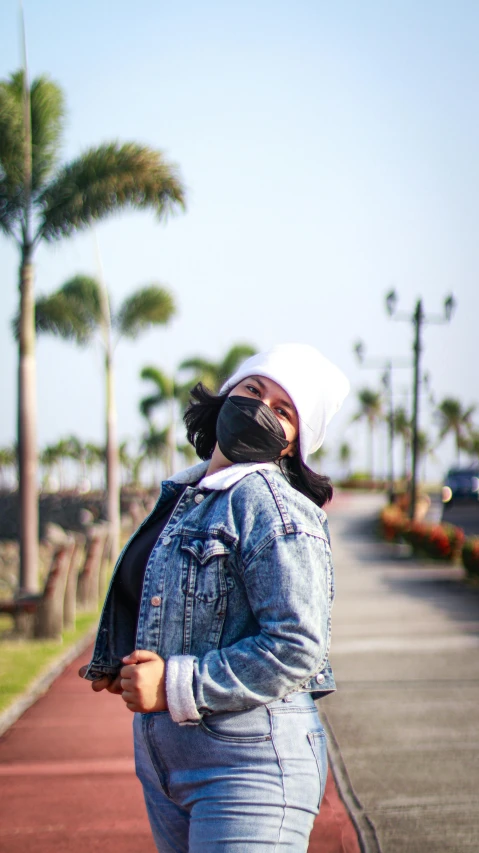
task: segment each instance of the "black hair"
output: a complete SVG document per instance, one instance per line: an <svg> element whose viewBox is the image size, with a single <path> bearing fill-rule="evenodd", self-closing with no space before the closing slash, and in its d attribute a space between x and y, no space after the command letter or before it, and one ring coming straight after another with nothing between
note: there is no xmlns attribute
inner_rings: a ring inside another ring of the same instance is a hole
<svg viewBox="0 0 479 853"><path fill-rule="evenodd" d="M193 445L200 459L207 460L211 458L216 444L216 423L220 410L229 393L216 395L207 388L200 382L190 392L191 398L184 415L188 441ZM300 453L298 435L298 450L294 457L285 456L280 459L279 464L282 472L289 482L291 486L321 507L332 499L333 493L333 488L329 477L316 473L303 463Z"/></svg>

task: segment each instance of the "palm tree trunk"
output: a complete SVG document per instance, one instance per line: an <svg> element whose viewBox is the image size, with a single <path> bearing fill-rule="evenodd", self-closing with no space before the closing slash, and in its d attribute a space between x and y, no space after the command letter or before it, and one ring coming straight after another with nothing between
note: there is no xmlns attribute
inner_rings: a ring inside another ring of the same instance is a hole
<svg viewBox="0 0 479 853"><path fill-rule="evenodd" d="M17 413L20 529L20 565L19 586L22 591L38 592L38 533L39 523L37 483L36 408L35 320L34 291L34 273L32 259L32 209L31 205L32 171L31 102L27 68L25 31L22 11L22 23L24 62L23 97L24 116L23 181L24 203L22 230L23 238L21 253L20 282L18 390Z"/></svg>
<svg viewBox="0 0 479 853"><path fill-rule="evenodd" d="M113 362L111 346L109 346L105 358L106 382L106 458L107 516L111 526L112 559L115 560L119 552L120 528L120 492L119 457L117 433L117 417L115 396Z"/></svg>
<svg viewBox="0 0 479 853"><path fill-rule="evenodd" d="M374 427L371 422L369 425L369 460L370 476L371 480L374 480Z"/></svg>
<svg viewBox="0 0 479 853"><path fill-rule="evenodd" d="M176 401L173 396L169 402L170 414L167 439L165 475L167 479L174 474L176 465Z"/></svg>
<svg viewBox="0 0 479 853"><path fill-rule="evenodd" d="M20 570L19 585L21 590L33 593L38 591L38 531L39 526L37 480L36 413L35 321L34 316L33 267L31 259L31 246L27 245L23 249L20 273L19 354L18 391L18 452L19 486L20 540Z"/></svg>

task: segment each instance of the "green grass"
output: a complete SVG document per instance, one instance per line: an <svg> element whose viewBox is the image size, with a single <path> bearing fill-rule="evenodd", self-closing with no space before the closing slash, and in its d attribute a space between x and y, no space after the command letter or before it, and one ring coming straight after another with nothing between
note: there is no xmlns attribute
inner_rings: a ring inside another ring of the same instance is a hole
<svg viewBox="0 0 479 853"><path fill-rule="evenodd" d="M75 630L64 632L62 641L9 639L7 632L11 631L12 623L11 617L5 616L0 616L0 712L4 710L17 698L21 695L34 679L41 675L43 671L81 638L98 620L98 613L81 613L77 615Z"/></svg>

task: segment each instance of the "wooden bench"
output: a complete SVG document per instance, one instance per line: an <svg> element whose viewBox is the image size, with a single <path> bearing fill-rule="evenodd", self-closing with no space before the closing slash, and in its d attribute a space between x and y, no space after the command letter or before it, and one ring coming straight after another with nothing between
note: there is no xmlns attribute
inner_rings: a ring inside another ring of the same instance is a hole
<svg viewBox="0 0 479 853"><path fill-rule="evenodd" d="M76 624L77 594L78 582L79 574L84 562L86 550L85 549L86 538L84 534L78 533L73 533L74 547L72 552L65 591L63 614L64 629L69 630L73 630Z"/></svg>
<svg viewBox="0 0 479 853"><path fill-rule="evenodd" d="M100 598L104 596L106 584L106 568L111 548L111 536L109 523L93 525L87 533L85 559L83 569L78 578L77 597L78 608L84 611L96 611Z"/></svg>
<svg viewBox="0 0 479 853"><path fill-rule="evenodd" d="M28 637L56 639L61 639L64 621L64 605L65 593L71 562L75 547L75 539L71 536L65 535L64 540L54 545L50 568L45 583L43 592L38 594L20 594L12 600L0 602L0 613L8 613L15 618L16 632Z"/></svg>

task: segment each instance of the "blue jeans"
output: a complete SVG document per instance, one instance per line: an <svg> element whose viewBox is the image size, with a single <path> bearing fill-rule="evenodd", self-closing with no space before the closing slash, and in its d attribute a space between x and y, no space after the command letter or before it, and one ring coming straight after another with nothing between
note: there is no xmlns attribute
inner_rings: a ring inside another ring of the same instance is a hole
<svg viewBox="0 0 479 853"><path fill-rule="evenodd" d="M152 832L159 853L261 853L268 851L283 853L306 853L310 834L324 791L327 772L326 737L310 693L302 693L244 711L212 714L204 718L198 726L180 726L172 720L168 712L135 715L134 731L136 770L143 787Z"/></svg>

